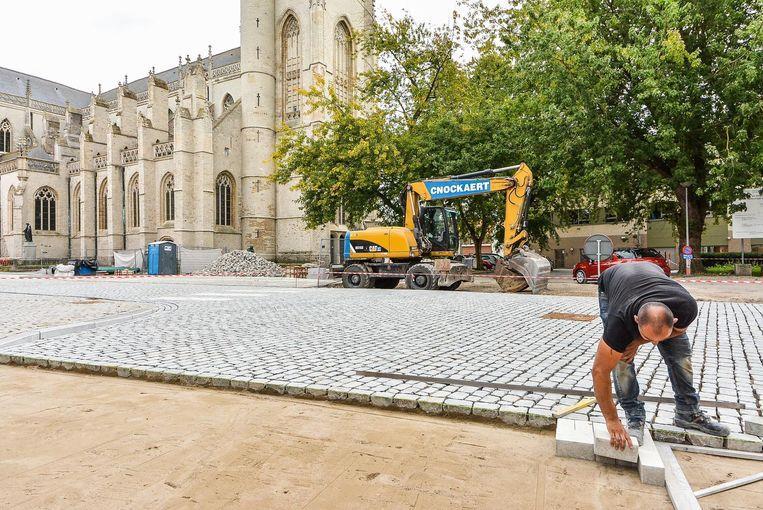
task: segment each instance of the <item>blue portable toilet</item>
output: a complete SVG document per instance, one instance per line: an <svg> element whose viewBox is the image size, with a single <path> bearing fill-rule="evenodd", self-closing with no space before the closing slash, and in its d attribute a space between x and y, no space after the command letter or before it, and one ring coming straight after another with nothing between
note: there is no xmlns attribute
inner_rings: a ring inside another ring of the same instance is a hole
<svg viewBox="0 0 763 510"><path fill-rule="evenodd" d="M161 242L151 243L148 247L148 275L175 275L178 271L178 267L177 254L178 252L176 244L168 241L159 241Z"/></svg>

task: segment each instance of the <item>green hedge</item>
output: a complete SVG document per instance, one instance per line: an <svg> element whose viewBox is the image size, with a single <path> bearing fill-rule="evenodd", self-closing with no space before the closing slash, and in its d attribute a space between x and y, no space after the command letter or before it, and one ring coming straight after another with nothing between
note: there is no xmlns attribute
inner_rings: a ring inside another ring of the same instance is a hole
<svg viewBox="0 0 763 510"><path fill-rule="evenodd" d="M713 275L734 275L734 264L719 264L711 267L705 267L705 273ZM759 265L755 265L752 269L752 276L760 277L763 273L763 266Z"/></svg>
<svg viewBox="0 0 763 510"><path fill-rule="evenodd" d="M702 253L698 255L706 269L709 269L718 266L723 266L732 265L736 263L741 263L741 252L729 252L727 253ZM763 253L759 253L745 252L745 263L751 263L757 265L763 265Z"/></svg>

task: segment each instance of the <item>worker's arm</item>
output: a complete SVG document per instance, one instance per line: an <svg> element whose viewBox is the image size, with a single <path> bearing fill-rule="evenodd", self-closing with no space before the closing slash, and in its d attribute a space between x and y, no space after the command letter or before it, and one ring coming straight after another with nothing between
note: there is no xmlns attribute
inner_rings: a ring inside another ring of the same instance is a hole
<svg viewBox="0 0 763 510"><path fill-rule="evenodd" d="M632 448L632 443L629 435L618 417L615 404L612 397L611 382L611 373L624 354L610 348L602 338L599 343L593 366L592 374L595 396L606 422L607 428L610 434L612 446L621 450L625 449L626 445Z"/></svg>

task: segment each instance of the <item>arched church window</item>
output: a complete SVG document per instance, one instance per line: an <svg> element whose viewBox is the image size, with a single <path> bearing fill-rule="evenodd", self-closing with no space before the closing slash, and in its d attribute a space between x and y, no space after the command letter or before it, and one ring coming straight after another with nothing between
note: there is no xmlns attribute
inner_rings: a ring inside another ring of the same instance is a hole
<svg viewBox="0 0 763 510"><path fill-rule="evenodd" d="M169 111L168 109L168 140L173 142L174 138L174 116L175 116L174 112L170 109Z"/></svg>
<svg viewBox="0 0 763 510"><path fill-rule="evenodd" d="M226 94L223 99L223 110L226 111L230 109L233 105L234 104L234 100L232 96L230 94Z"/></svg>
<svg viewBox="0 0 763 510"><path fill-rule="evenodd" d="M216 225L225 226L232 226L232 213L233 181L229 174L223 173L217 177L215 191L216 198Z"/></svg>
<svg viewBox="0 0 763 510"><path fill-rule="evenodd" d="M162 189L162 220L166 222L175 220L175 190L174 177L172 174L168 174L164 177L161 189Z"/></svg>
<svg viewBox="0 0 763 510"><path fill-rule="evenodd" d="M8 119L4 119L0 124L0 153L8 152L12 152L12 127Z"/></svg>
<svg viewBox="0 0 763 510"><path fill-rule="evenodd" d="M70 215L71 219L72 230L74 234L79 233L81 228L80 217L81 193L81 189L80 184L77 184L74 189L72 196L72 210Z"/></svg>
<svg viewBox="0 0 763 510"><path fill-rule="evenodd" d="M349 27L345 21L340 21L336 26L335 30L334 53L334 87L338 98L344 102L348 102L352 97L353 78L354 70L353 54L351 33Z"/></svg>
<svg viewBox="0 0 763 510"><path fill-rule="evenodd" d="M108 180L104 178L99 189L97 202L98 222L98 229L105 230L108 228L108 213L107 200Z"/></svg>
<svg viewBox="0 0 763 510"><path fill-rule="evenodd" d="M301 50L299 37L300 33L300 28L297 19L291 14L284 24L282 35L283 90L283 118L287 123L300 118L300 100L299 95L301 71Z"/></svg>
<svg viewBox="0 0 763 510"><path fill-rule="evenodd" d="M50 188L45 186L37 190L34 196L35 202L35 229L41 231L56 231L56 193Z"/></svg>
<svg viewBox="0 0 763 510"><path fill-rule="evenodd" d="M136 174L130 181L128 188L129 204L129 217L130 219L129 226L135 228L140 227L140 192L138 175Z"/></svg>

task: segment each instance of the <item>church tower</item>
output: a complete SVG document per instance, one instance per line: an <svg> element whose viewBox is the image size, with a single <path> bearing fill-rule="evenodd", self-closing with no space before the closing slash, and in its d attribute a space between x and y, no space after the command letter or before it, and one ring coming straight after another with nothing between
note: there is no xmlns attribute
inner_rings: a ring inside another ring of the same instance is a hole
<svg viewBox="0 0 763 510"><path fill-rule="evenodd" d="M261 255L271 260L276 257L276 185L269 179L274 170L272 155L275 149L276 134L275 129L276 109L275 0L241 0L241 90L242 124L241 133L242 153L241 184L241 219L242 245L245 249L251 246Z"/></svg>

